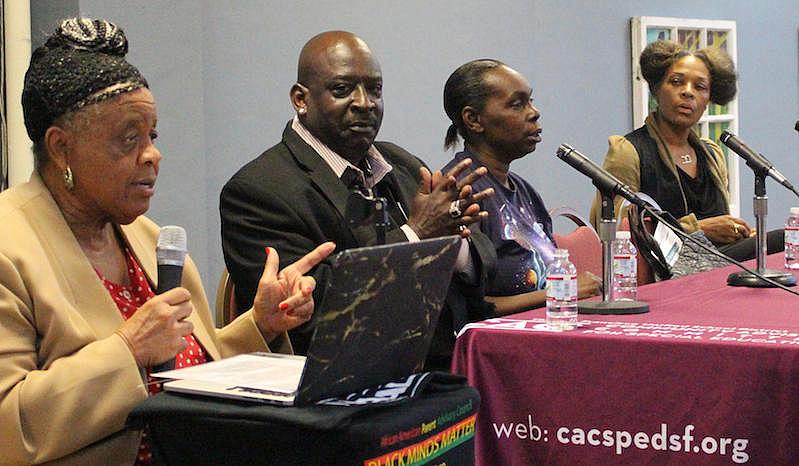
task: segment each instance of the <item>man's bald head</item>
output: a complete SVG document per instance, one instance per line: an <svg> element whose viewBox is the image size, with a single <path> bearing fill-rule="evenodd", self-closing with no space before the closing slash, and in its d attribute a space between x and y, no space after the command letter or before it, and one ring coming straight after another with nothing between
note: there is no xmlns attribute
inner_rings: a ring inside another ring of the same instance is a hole
<svg viewBox="0 0 799 466"><path fill-rule="evenodd" d="M303 47L298 62L298 81L292 88L290 96L301 123L316 137L344 158L356 163L364 157L374 141L381 124L383 112L382 91L382 76L379 64L364 41L350 32L340 31L329 31L314 36Z"/></svg>
<svg viewBox="0 0 799 466"><path fill-rule="evenodd" d="M325 64L331 57L347 51L357 51L372 57L372 53L367 44L360 38L351 32L343 31L326 31L311 38L302 48L298 61L297 82L305 84L310 82L318 73L319 67Z"/></svg>

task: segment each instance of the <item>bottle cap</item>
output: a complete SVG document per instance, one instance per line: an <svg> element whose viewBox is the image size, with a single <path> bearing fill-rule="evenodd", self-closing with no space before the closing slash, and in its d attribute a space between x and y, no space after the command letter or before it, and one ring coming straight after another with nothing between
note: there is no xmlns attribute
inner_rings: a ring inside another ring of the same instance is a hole
<svg viewBox="0 0 799 466"><path fill-rule="evenodd" d="M793 215L799 215L799 207L794 207L790 208L790 214Z"/></svg>
<svg viewBox="0 0 799 466"><path fill-rule="evenodd" d="M625 240L630 240L631 236L629 231L617 231L616 234L616 239Z"/></svg>

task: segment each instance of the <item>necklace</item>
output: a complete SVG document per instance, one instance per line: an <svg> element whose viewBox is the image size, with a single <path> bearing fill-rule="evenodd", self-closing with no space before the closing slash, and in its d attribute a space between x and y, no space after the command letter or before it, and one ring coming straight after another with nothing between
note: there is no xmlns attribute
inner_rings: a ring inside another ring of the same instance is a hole
<svg viewBox="0 0 799 466"><path fill-rule="evenodd" d="M693 158L691 154L690 153L686 153L686 154L680 156L681 162L683 164L690 164L693 160Z"/></svg>

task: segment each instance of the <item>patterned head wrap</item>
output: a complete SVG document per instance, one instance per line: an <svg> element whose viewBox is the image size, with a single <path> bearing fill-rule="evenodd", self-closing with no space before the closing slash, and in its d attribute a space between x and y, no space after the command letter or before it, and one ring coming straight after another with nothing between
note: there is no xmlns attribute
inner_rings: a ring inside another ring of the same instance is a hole
<svg viewBox="0 0 799 466"><path fill-rule="evenodd" d="M108 21L83 18L73 18L64 21L48 39L45 44L34 51L25 78L22 100L25 125L29 136L35 142L41 140L47 130L58 117L67 113L123 93L149 86L147 81L135 67L126 61L124 57L128 50L128 43L123 31Z"/></svg>

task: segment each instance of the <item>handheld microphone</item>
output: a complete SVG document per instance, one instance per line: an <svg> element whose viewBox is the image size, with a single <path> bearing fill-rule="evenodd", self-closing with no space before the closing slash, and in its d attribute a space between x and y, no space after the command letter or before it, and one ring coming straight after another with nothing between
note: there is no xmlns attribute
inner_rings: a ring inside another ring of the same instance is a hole
<svg viewBox="0 0 799 466"><path fill-rule="evenodd" d="M643 200L636 195L633 191L614 176L596 164L588 158L567 144L561 144L556 152L557 157L588 177L589 177L600 192L610 195L619 195L625 198L631 203L643 208L647 205Z"/></svg>
<svg viewBox="0 0 799 466"><path fill-rule="evenodd" d="M157 263L157 274L158 280L156 293L161 294L169 290L181 286L184 262L187 251L187 241L185 229L179 226L163 226L160 231L157 243L156 251ZM174 369L175 361L174 357L169 360L157 365L152 368L152 372L159 372Z"/></svg>
<svg viewBox="0 0 799 466"><path fill-rule="evenodd" d="M783 174L776 170L767 158L753 150L731 132L727 130L722 132L719 140L729 148L743 158L748 166L757 173L762 173L772 178L779 183L795 193L797 192L792 185Z"/></svg>

